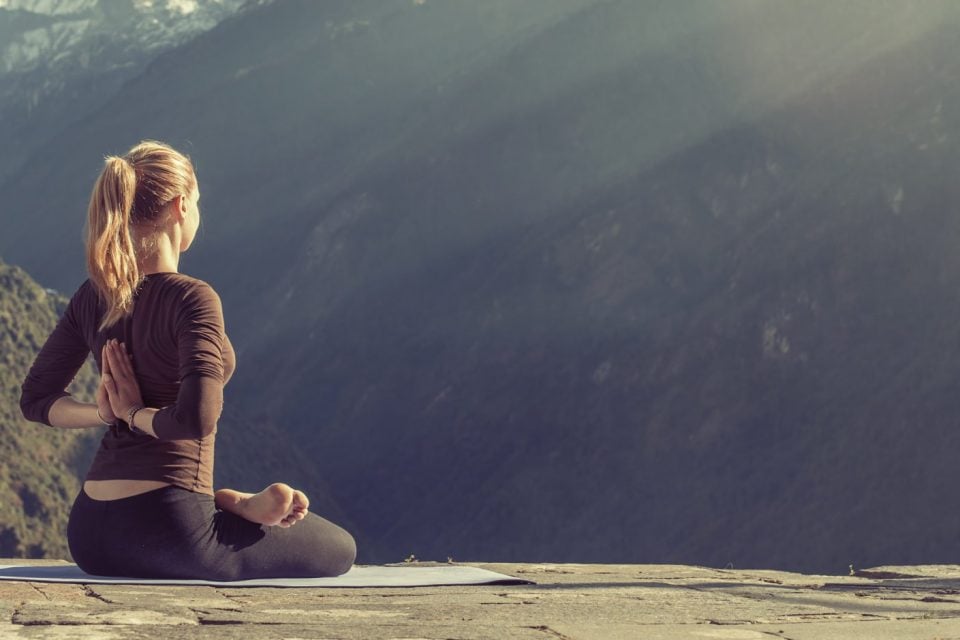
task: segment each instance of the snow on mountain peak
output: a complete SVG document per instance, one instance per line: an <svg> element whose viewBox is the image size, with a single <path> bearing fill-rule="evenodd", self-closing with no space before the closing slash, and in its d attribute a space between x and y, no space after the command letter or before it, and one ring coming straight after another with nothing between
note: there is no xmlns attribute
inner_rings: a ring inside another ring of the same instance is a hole
<svg viewBox="0 0 960 640"><path fill-rule="evenodd" d="M98 4L99 0L0 0L0 8L5 8L9 10L20 10L45 15L63 15L74 14L90 10Z"/></svg>
<svg viewBox="0 0 960 640"><path fill-rule="evenodd" d="M138 67L147 60L210 29L241 8L246 0L0 0L0 103L0 113L19 104L28 111L72 81L86 75Z"/></svg>
<svg viewBox="0 0 960 640"><path fill-rule="evenodd" d="M19 10L45 15L66 15L79 13L95 9L101 4L102 0L0 0L0 9ZM188 15L203 9L202 5L219 5L240 4L229 2L225 0L127 0L127 4L136 10L144 12L156 11L159 7L168 12L183 15ZM123 4L114 0L113 4Z"/></svg>
<svg viewBox="0 0 960 640"><path fill-rule="evenodd" d="M176 11L184 15L190 14L196 11L198 7L198 4L196 0L167 0L167 10Z"/></svg>
<svg viewBox="0 0 960 640"><path fill-rule="evenodd" d="M153 52L175 46L212 27L241 7L243 0L0 0L0 21L0 33L4 33L6 42L0 43L0 80L4 74L27 72L37 68L55 69L60 61L78 59L92 43L100 50L104 41L123 42L126 53L116 58L95 60L102 64L127 64L130 52ZM13 20L14 14L6 12L25 12L34 16L32 20Z"/></svg>

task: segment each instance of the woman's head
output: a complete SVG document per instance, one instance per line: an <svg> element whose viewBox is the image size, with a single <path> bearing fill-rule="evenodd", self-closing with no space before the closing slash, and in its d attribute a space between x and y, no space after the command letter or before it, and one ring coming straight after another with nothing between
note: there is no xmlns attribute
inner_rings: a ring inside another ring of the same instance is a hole
<svg viewBox="0 0 960 640"><path fill-rule="evenodd" d="M108 156L91 194L86 227L86 249L87 265L91 281L107 304L107 310L99 329L106 329L132 310L133 296L143 277L140 264L166 247L178 253L186 250L192 242L199 224L199 213L196 206L199 192L193 167L189 158L164 143L144 140L122 156Z"/></svg>

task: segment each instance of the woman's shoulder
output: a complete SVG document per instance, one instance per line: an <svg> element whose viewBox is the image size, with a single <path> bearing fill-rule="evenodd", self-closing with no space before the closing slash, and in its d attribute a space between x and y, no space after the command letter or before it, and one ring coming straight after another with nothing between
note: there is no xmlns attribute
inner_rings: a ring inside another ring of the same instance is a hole
<svg viewBox="0 0 960 640"><path fill-rule="evenodd" d="M162 274L150 274L148 278L156 277L156 282L151 283L154 288L152 298L156 300L164 300L166 304L172 304L178 308L178 314L189 314L202 313L215 310L217 314L222 314L222 303L219 295L213 286L205 280L181 273L166 273Z"/></svg>
<svg viewBox="0 0 960 640"><path fill-rule="evenodd" d="M215 289L211 284L204 280L187 274L176 272L164 272L160 273L147 274L143 277L145 282L149 281L158 285L164 288L171 288L180 290L187 294L204 296L217 295Z"/></svg>
<svg viewBox="0 0 960 640"><path fill-rule="evenodd" d="M69 305L77 305L96 304L99 298L98 292L91 279L87 278L78 286L70 298Z"/></svg>
<svg viewBox="0 0 960 640"><path fill-rule="evenodd" d="M149 307L160 306L167 306L181 310L201 307L222 307L219 295L213 286L205 280L179 272L163 272L144 275L135 295L139 302ZM76 309L89 310L104 307L105 302L100 295L94 282L88 277L79 286L71 297L70 306Z"/></svg>
<svg viewBox="0 0 960 640"><path fill-rule="evenodd" d="M155 273L143 274L141 278L141 283L151 282L155 282L162 285L187 290L206 290L215 291L214 287L206 281L184 273L176 272L159 272ZM88 296L96 293L96 287L91 278L87 277L75 290L74 296Z"/></svg>

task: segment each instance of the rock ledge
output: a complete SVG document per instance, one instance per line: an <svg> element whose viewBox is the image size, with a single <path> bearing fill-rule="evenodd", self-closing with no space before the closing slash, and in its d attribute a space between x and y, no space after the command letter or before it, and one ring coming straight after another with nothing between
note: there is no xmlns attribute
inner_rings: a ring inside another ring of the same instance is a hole
<svg viewBox="0 0 960 640"><path fill-rule="evenodd" d="M849 576L821 576L762 570L730 570L678 565L498 564L462 563L536 581L537 585L345 589L313 588L226 588L198 586L93 585L0 581L0 638L59 638L108 640L201 638L300 639L507 639L511 638L587 640L762 639L779 638L793 640L864 638L906 640L960 638L960 565L877 567ZM60 562L0 558L0 564L56 564Z"/></svg>

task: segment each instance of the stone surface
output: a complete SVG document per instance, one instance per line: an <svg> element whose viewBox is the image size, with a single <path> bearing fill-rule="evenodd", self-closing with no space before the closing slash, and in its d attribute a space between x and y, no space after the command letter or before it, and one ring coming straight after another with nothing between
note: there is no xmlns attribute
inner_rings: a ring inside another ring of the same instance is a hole
<svg viewBox="0 0 960 640"><path fill-rule="evenodd" d="M0 638L98 639L103 640L199 638L429 640L535 639L548 640L694 639L741 640L781 638L787 640L837 639L960 640L960 566L879 567L843 576L821 576L772 571L719 569L670 565L509 564L466 563L538 582L534 585L506 585L399 588L226 588L199 586L95 585L0 581ZM0 559L0 564L54 564L61 561Z"/></svg>

